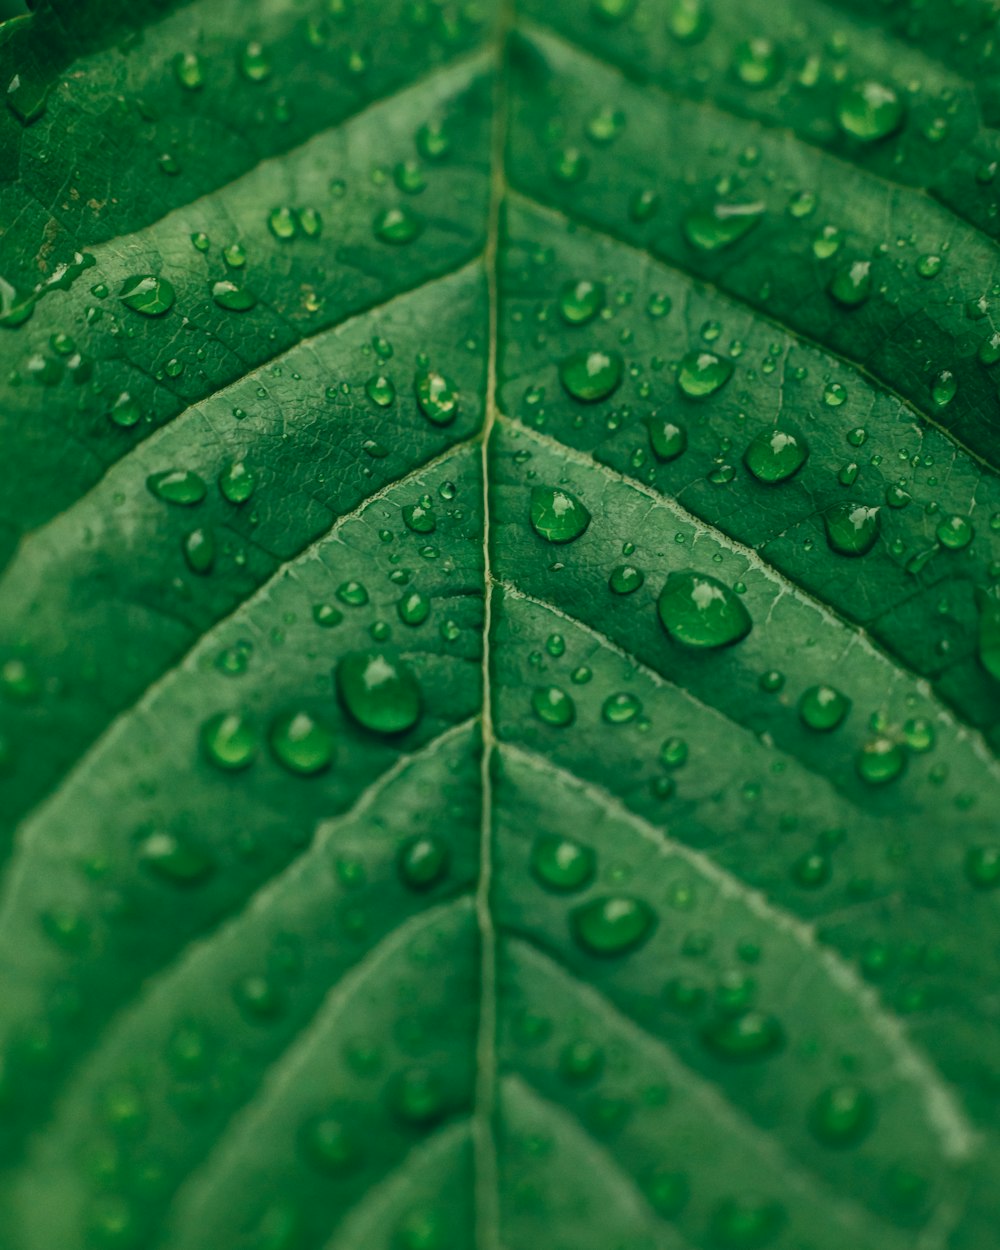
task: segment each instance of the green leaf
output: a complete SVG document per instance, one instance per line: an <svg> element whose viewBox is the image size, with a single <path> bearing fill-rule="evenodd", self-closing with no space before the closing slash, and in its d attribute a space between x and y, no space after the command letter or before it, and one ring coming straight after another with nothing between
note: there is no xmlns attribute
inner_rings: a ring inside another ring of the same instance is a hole
<svg viewBox="0 0 1000 1250"><path fill-rule="evenodd" d="M3 354L0 517L0 1222L4 1250L532 1250L986 1250L1000 1217L1000 1025L994 983L1000 936L1000 492L997 16L988 2L867 5L855 0L379 0L45 0L0 25L0 350Z"/></svg>

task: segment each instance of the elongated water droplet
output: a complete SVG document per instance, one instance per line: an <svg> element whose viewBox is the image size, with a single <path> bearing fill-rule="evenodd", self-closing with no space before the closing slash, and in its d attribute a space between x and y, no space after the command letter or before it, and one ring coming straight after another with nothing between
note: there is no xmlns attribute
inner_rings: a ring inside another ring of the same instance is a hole
<svg viewBox="0 0 1000 1250"><path fill-rule="evenodd" d="M218 480L219 489L223 496L230 502L236 504L242 504L250 498L255 488L256 480L254 473L241 461L230 463L220 474Z"/></svg>
<svg viewBox="0 0 1000 1250"><path fill-rule="evenodd" d="M199 503L205 498L207 491L206 483L202 477L193 471L178 469L172 469L150 475L147 479L147 487L155 497L169 503L182 506L193 506Z"/></svg>
<svg viewBox="0 0 1000 1250"><path fill-rule="evenodd" d="M736 1015L722 1015L705 1027L702 1033L702 1038L707 1048L719 1058L732 1062L757 1061L768 1057L780 1050L784 1042L784 1032L777 1018L754 1009L750 1009Z"/></svg>
<svg viewBox="0 0 1000 1250"><path fill-rule="evenodd" d="M686 428L656 413L645 418L651 448L657 460L664 464L678 458L687 448L688 440Z"/></svg>
<svg viewBox="0 0 1000 1250"><path fill-rule="evenodd" d="M229 279L222 279L214 283L212 287L212 296L217 305L228 311L241 312L249 311L256 306L257 299L250 291Z"/></svg>
<svg viewBox="0 0 1000 1250"><path fill-rule="evenodd" d="M729 379L733 372L733 364L711 352L695 350L687 353L680 362L677 378L681 390L688 397L694 399L706 398L719 390Z"/></svg>
<svg viewBox="0 0 1000 1250"><path fill-rule="evenodd" d="M617 957L636 949L648 939L656 925L656 915L646 902L630 896L617 895L596 899L573 910L570 916L571 930L577 942L590 953L598 956Z"/></svg>
<svg viewBox="0 0 1000 1250"><path fill-rule="evenodd" d="M872 283L871 272L871 262L866 260L858 260L837 270L829 282L828 289L830 294L838 303L847 308L852 309L864 304L869 297Z"/></svg>
<svg viewBox="0 0 1000 1250"><path fill-rule="evenodd" d="M669 637L686 646L709 649L729 646L742 640L752 629L752 619L740 599L733 591L715 578L689 569L669 574L657 603L659 618Z"/></svg>
<svg viewBox="0 0 1000 1250"><path fill-rule="evenodd" d="M780 51L771 40L763 37L757 37L742 41L736 47L733 59L733 70L737 77L744 85L756 89L764 88L774 83L781 72L782 58Z"/></svg>
<svg viewBox="0 0 1000 1250"><path fill-rule="evenodd" d="M881 526L880 508L846 502L835 506L824 513L824 522L829 546L834 551L845 556L858 557L867 554L873 547L878 538Z"/></svg>
<svg viewBox="0 0 1000 1250"><path fill-rule="evenodd" d="M399 660L381 651L349 653L340 660L336 669L337 690L347 711L364 728L382 734L398 734L410 729L419 721L422 701L420 687L410 668Z"/></svg>
<svg viewBox="0 0 1000 1250"><path fill-rule="evenodd" d="M688 242L702 252L714 252L732 245L746 236L763 218L766 206L761 202L736 204L719 203L706 207L695 209L688 213L683 220L683 229Z"/></svg>
<svg viewBox="0 0 1000 1250"><path fill-rule="evenodd" d="M607 398L616 391L621 383L623 374L623 362L620 354L597 349L578 351L562 361L559 367L560 380L567 393L576 400L586 403L598 402Z"/></svg>
<svg viewBox="0 0 1000 1250"><path fill-rule="evenodd" d="M566 543L576 540L586 531L591 519L591 514L577 497L570 492L556 487L533 487L531 496L529 516L533 528L540 537L552 543Z"/></svg>
<svg viewBox="0 0 1000 1250"><path fill-rule="evenodd" d="M438 372L431 371L418 375L415 381L415 391L419 407L427 419L436 425L442 426L450 424L456 418L459 408L459 398L457 389L452 381Z"/></svg>
<svg viewBox="0 0 1000 1250"><path fill-rule="evenodd" d="M216 545L213 531L206 527L199 527L184 535L181 545L185 560L190 570L197 575L204 576L210 573L214 567L216 556Z"/></svg>

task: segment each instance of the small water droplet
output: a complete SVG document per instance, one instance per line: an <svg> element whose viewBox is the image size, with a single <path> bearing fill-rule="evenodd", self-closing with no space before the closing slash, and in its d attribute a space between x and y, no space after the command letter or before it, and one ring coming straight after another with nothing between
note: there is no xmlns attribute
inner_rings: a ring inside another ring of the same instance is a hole
<svg viewBox="0 0 1000 1250"><path fill-rule="evenodd" d="M869 1133L874 1122L875 1106L871 1094L862 1086L852 1083L843 1083L830 1086L819 1095L809 1111L809 1125L815 1137L824 1145L831 1147L845 1147L855 1145Z"/></svg>
<svg viewBox="0 0 1000 1250"><path fill-rule="evenodd" d="M606 296L605 288L602 283L584 280L566 283L561 289L558 302L560 314L569 325L584 325L591 321L604 307Z"/></svg>
<svg viewBox="0 0 1000 1250"><path fill-rule="evenodd" d="M593 879L596 869L596 856L593 850L573 840L552 834L545 834L536 838L532 848L531 861L531 872L543 886L557 892L573 892L585 888Z"/></svg>
<svg viewBox="0 0 1000 1250"><path fill-rule="evenodd" d="M663 463L667 463L679 457L687 449L688 439L686 428L659 414L652 414L644 419L648 431L650 446L657 460Z"/></svg>
<svg viewBox="0 0 1000 1250"><path fill-rule="evenodd" d="M873 785L882 785L895 780L903 771L906 759L903 747L889 738L879 736L865 743L855 760L859 776L867 783Z"/></svg>
<svg viewBox="0 0 1000 1250"><path fill-rule="evenodd" d="M234 771L246 768L253 762L258 750L257 734L248 720L241 713L223 712L210 717L202 726L200 732L200 741L203 752L207 759L216 766L227 771Z"/></svg>
<svg viewBox="0 0 1000 1250"><path fill-rule="evenodd" d="M332 732L324 723L307 711L295 711L278 716L272 723L269 731L268 740L272 754L289 772L304 776L310 776L323 771L330 766L334 757L335 741Z"/></svg>
<svg viewBox="0 0 1000 1250"><path fill-rule="evenodd" d="M760 202L733 204L720 203L692 210L682 219L685 237L692 246L703 252L713 252L731 246L743 238L762 220L766 206Z"/></svg>
<svg viewBox="0 0 1000 1250"><path fill-rule="evenodd" d="M411 838L401 846L397 859L397 866L401 878L408 887L416 891L426 891L438 884L447 876L450 863L450 851L448 845L438 837L431 835Z"/></svg>
<svg viewBox="0 0 1000 1250"><path fill-rule="evenodd" d="M396 246L406 245L417 239L424 229L424 219L414 210L405 204L388 208L378 213L374 221L375 236L385 243Z"/></svg>
<svg viewBox="0 0 1000 1250"><path fill-rule="evenodd" d="M618 957L638 948L649 938L656 924L656 915L646 902L630 896L616 895L595 899L573 910L570 915L571 930L578 944L590 953L599 956Z"/></svg>
<svg viewBox="0 0 1000 1250"><path fill-rule="evenodd" d="M811 687L804 691L799 701L798 709L801 720L808 727L816 731L825 732L834 730L844 721L851 707L851 701L839 691L828 685L820 684Z"/></svg>

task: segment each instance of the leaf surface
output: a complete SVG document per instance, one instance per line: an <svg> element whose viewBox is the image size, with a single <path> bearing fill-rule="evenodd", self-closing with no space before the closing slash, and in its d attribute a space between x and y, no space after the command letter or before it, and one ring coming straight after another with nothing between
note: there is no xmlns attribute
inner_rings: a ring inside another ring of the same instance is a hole
<svg viewBox="0 0 1000 1250"><path fill-rule="evenodd" d="M9 1250L514 1250L546 1242L579 1250L984 1250L997 1223L997 1133L1000 660L995 294L998 268L996 22L992 8L746 0L520 0L516 5L278 0L48 1L0 27L7 111L0 121L0 350L5 354L0 509L0 967L0 1213Z"/></svg>

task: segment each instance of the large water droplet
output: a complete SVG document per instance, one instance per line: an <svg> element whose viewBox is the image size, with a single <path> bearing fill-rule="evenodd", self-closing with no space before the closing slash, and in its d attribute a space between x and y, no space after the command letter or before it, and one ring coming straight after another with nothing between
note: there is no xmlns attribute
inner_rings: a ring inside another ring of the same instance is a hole
<svg viewBox="0 0 1000 1250"><path fill-rule="evenodd" d="M338 692L348 712L364 728L383 734L401 733L412 728L418 721L421 711L421 692L416 678L408 666L383 651L349 653L340 660L336 669L336 681Z"/></svg>
<svg viewBox="0 0 1000 1250"><path fill-rule="evenodd" d="M802 434L788 426L775 426L758 433L750 443L744 454L744 463L753 476L763 483L773 484L786 481L801 469L808 457L808 447Z"/></svg>
<svg viewBox="0 0 1000 1250"><path fill-rule="evenodd" d="M621 384L623 373L623 362L620 354L597 349L578 351L562 361L559 367L559 375L563 386L571 397L585 403L595 402L608 398Z"/></svg>
<svg viewBox="0 0 1000 1250"><path fill-rule="evenodd" d="M128 308L149 317L161 316L172 308L176 299L176 294L173 286L168 279L152 275L138 275L127 279L120 290L119 297Z"/></svg>
<svg viewBox="0 0 1000 1250"><path fill-rule="evenodd" d="M836 114L838 123L845 134L866 143L881 140L893 134L903 124L904 106L895 89L886 84L873 81L866 81L846 86L838 99Z"/></svg>
<svg viewBox="0 0 1000 1250"><path fill-rule="evenodd" d="M533 874L540 883L551 890L561 892L573 892L584 888L593 878L596 868L596 855L592 849L570 839L551 834L537 836L532 849L531 866Z"/></svg>
<svg viewBox="0 0 1000 1250"><path fill-rule="evenodd" d="M437 372L430 371L417 376L415 380L415 392L419 406L426 418L436 425L442 426L450 424L457 416L459 405L458 391L450 379Z"/></svg>
<svg viewBox="0 0 1000 1250"><path fill-rule="evenodd" d="M872 549L879 536L881 524L879 508L848 502L834 506L824 513L824 522L829 546L833 551L846 556L856 557L865 555Z"/></svg>
<svg viewBox="0 0 1000 1250"><path fill-rule="evenodd" d="M573 910L570 917L571 928L576 941L590 953L601 956L620 956L642 945L651 934L656 922L655 914L645 901L629 896L617 895L596 899Z"/></svg>
<svg viewBox="0 0 1000 1250"><path fill-rule="evenodd" d="M328 727L310 713L303 711L282 714L272 722L268 738L270 749L277 760L287 769L296 774L305 776L317 774L330 766L334 756L335 742L333 734Z"/></svg>
<svg viewBox="0 0 1000 1250"><path fill-rule="evenodd" d="M558 728L566 728L575 721L575 705L572 698L557 686L535 688L531 698L532 708L536 716L546 724Z"/></svg>
<svg viewBox="0 0 1000 1250"><path fill-rule="evenodd" d="M685 216L683 224L685 236L691 245L703 252L713 252L732 245L747 235L761 221L766 207L760 202L736 204L718 203L708 207L694 209Z"/></svg>
<svg viewBox="0 0 1000 1250"><path fill-rule="evenodd" d="M711 352L695 350L686 354L681 360L677 376L678 384L683 393L690 398L697 399L705 398L715 393L728 381L733 372L733 364Z"/></svg>
<svg viewBox="0 0 1000 1250"><path fill-rule="evenodd" d="M670 573L657 603L660 620L669 637L686 646L711 649L728 646L741 641L752 629L751 617L737 595L717 579L691 570Z"/></svg>
<svg viewBox="0 0 1000 1250"><path fill-rule="evenodd" d="M566 543L576 540L586 531L591 519L591 514L576 496L565 490L555 487L533 487L531 495L529 516L532 526L539 536L552 543Z"/></svg>

